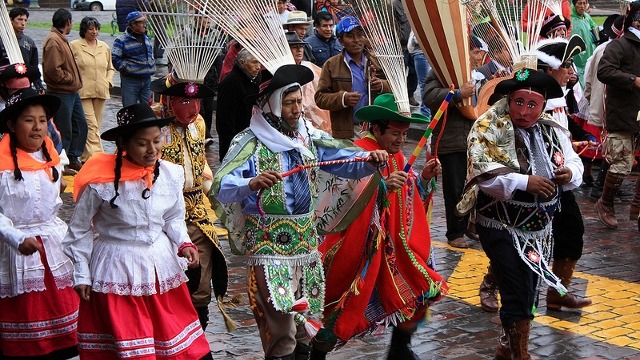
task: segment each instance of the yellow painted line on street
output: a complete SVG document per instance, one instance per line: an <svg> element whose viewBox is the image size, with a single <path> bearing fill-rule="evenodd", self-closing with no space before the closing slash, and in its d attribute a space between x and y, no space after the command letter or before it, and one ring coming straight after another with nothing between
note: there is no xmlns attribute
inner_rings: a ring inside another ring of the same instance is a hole
<svg viewBox="0 0 640 360"><path fill-rule="evenodd" d="M617 346L626 347L640 350L640 284L622 281L575 271L574 277L587 280L586 295L593 301L593 305L582 309L582 315L577 323L560 319L547 315L537 314L534 321L556 329L568 331ZM478 292L479 287L488 265L488 260L483 251L472 249L455 249L454 251L462 252L462 257L447 281L450 287L449 298L461 300L476 306L480 307ZM432 242L435 247L453 249L444 243L438 242Z"/></svg>

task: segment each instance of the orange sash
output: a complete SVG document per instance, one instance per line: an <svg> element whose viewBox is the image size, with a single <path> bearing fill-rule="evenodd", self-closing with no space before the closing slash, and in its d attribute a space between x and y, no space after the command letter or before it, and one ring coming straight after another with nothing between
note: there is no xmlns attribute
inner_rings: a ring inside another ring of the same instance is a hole
<svg viewBox="0 0 640 360"><path fill-rule="evenodd" d="M59 156L51 139L45 136L43 143L46 147L52 160L47 162L42 162L35 159L27 152L19 148L16 149L16 153L20 170L25 171L30 171L45 170L52 180L51 166L57 166L60 162ZM10 148L10 137L8 133L5 133L0 143L0 171L10 170L14 170L15 167Z"/></svg>
<svg viewBox="0 0 640 360"><path fill-rule="evenodd" d="M115 176L116 154L96 153L85 163L74 179L74 187L73 200L76 202L88 184L108 183L115 181ZM120 181L125 181L136 180L144 178L147 183L147 188L151 188L153 181L153 174L155 166L142 167L133 163L123 157L122 162Z"/></svg>

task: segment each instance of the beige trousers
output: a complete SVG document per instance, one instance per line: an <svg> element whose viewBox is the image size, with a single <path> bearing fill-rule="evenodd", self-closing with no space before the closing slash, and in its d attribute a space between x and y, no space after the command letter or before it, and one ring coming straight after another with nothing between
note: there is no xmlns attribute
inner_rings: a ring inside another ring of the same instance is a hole
<svg viewBox="0 0 640 360"><path fill-rule="evenodd" d="M95 153L100 152L104 152L100 136L102 122L106 99L91 98L86 99L82 99L82 104L87 122L88 128L87 138L84 150L80 158L81 162L85 162Z"/></svg>
<svg viewBox="0 0 640 360"><path fill-rule="evenodd" d="M249 266L247 276L247 286L250 303L259 331L266 358L287 356L294 353L297 342L308 346L310 341L307 337L303 325L296 326L294 320L294 316L276 310L269 299L270 294L266 283L263 266ZM303 275L302 266L294 267L292 283L295 297L297 299L301 297Z"/></svg>

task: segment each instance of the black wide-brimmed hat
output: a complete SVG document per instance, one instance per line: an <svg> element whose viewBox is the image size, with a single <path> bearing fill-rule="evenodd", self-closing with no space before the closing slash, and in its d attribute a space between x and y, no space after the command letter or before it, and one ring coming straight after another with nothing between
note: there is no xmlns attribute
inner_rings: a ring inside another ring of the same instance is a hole
<svg viewBox="0 0 640 360"><path fill-rule="evenodd" d="M258 94L247 96L244 101L246 105L251 105L255 104L257 100L265 95L273 93L275 90L293 83L297 83L302 86L308 83L314 79L314 74L312 70L302 65L295 65L284 65L278 68L270 80L262 83L260 92Z"/></svg>
<svg viewBox="0 0 640 360"><path fill-rule="evenodd" d="M212 97L216 94L212 89L202 84L191 82L186 82L178 79L176 73L170 73L166 76L155 80L150 83L150 89L155 93L170 96L175 96L193 98L205 98Z"/></svg>
<svg viewBox="0 0 640 360"><path fill-rule="evenodd" d="M544 40L539 43L536 50L536 54L538 61L538 66L549 66L552 68L557 70L562 64L576 55L586 50L586 45L583 39L578 35L574 33L568 40L563 38L556 38Z"/></svg>
<svg viewBox="0 0 640 360"><path fill-rule="evenodd" d="M294 31L288 31L284 33L287 41L290 46L293 45L303 44L304 45L309 43L302 40L301 40L297 33Z"/></svg>
<svg viewBox="0 0 640 360"><path fill-rule="evenodd" d="M117 138L127 133L132 133L143 128L155 126L163 127L169 124L175 119L175 116L162 118L158 118L148 104L144 103L137 103L119 110L116 116L117 126L102 133L101 138L108 141L116 141Z"/></svg>
<svg viewBox="0 0 640 360"><path fill-rule="evenodd" d="M48 119L54 116L61 106L61 102L58 97L51 95L39 95L36 91L31 88L24 88L11 95L5 103L5 109L0 112L0 132L5 133L10 132L7 123L10 120L15 120L27 106L37 105L41 105L45 110L46 115Z"/></svg>
<svg viewBox="0 0 640 360"><path fill-rule="evenodd" d="M563 15L552 14L544 18L542 27L540 29L540 36L546 38L547 38L547 34L553 31L562 26L566 27L568 34L568 30L571 25L570 19L564 17Z"/></svg>
<svg viewBox="0 0 640 360"><path fill-rule="evenodd" d="M557 98L565 96L562 89L555 78L550 75L540 72L534 69L525 68L517 71L512 78L505 79L497 84L492 97L505 95L520 89L530 89L543 95L547 99Z"/></svg>
<svg viewBox="0 0 640 360"><path fill-rule="evenodd" d="M14 79L24 77L28 78L32 82L40 78L41 74L37 66L32 66L22 63L17 63L13 64L7 65L4 69L0 70L0 81L5 81L10 79Z"/></svg>
<svg viewBox="0 0 640 360"><path fill-rule="evenodd" d="M609 39L615 39L619 37L623 32L624 15L612 14L605 19L603 26L602 32L606 37L601 36L599 41L603 42Z"/></svg>

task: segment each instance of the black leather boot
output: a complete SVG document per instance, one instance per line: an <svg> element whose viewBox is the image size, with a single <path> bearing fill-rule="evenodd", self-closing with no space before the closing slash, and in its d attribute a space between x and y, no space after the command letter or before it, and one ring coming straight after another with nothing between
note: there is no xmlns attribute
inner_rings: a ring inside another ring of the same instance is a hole
<svg viewBox="0 0 640 360"><path fill-rule="evenodd" d="M207 306L203 306L205 307L195 307L203 331L205 331L208 325L209 315L209 311Z"/></svg>
<svg viewBox="0 0 640 360"><path fill-rule="evenodd" d="M309 360L310 353L311 347L308 345L297 343L294 352L295 360Z"/></svg>
<svg viewBox="0 0 640 360"><path fill-rule="evenodd" d="M415 330L408 332L400 329L394 326L389 352L386 360L419 360L419 357L411 350L410 345L412 335L415 331Z"/></svg>

